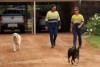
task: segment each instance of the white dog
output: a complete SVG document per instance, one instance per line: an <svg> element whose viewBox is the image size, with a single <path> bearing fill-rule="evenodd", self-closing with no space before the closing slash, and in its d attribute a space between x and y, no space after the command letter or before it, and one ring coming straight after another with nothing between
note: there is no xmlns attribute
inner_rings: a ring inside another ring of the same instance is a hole
<svg viewBox="0 0 100 67"><path fill-rule="evenodd" d="M13 35L13 39L14 43L13 48L14 51L19 51L21 43L21 36L17 33L13 33L15 34L11 34Z"/></svg>

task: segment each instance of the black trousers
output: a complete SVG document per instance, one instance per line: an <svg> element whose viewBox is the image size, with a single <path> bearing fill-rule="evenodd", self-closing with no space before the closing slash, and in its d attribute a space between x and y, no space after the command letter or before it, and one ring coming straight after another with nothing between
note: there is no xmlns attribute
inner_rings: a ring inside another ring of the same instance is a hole
<svg viewBox="0 0 100 67"><path fill-rule="evenodd" d="M73 44L76 48L77 36L78 36L79 47L80 46L82 45L82 32L81 28L79 28L77 27L81 24L79 23L73 23Z"/></svg>
<svg viewBox="0 0 100 67"><path fill-rule="evenodd" d="M48 25L50 36L51 45L54 46L55 46L55 42L57 37L58 31L58 24L56 23L49 23Z"/></svg>

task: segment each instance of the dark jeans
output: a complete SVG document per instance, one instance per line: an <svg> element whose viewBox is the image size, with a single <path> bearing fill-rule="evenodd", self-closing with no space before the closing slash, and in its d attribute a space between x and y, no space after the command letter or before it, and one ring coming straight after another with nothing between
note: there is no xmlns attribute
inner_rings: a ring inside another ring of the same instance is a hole
<svg viewBox="0 0 100 67"><path fill-rule="evenodd" d="M82 36L81 38L82 33L81 28L79 28L77 27L81 24L77 23L73 23L73 44L76 48L77 36L78 36L79 47L80 46L82 45Z"/></svg>
<svg viewBox="0 0 100 67"><path fill-rule="evenodd" d="M52 47L53 46L55 46L55 42L57 37L58 31L58 27L57 23L49 23L48 26L50 34L50 39Z"/></svg>

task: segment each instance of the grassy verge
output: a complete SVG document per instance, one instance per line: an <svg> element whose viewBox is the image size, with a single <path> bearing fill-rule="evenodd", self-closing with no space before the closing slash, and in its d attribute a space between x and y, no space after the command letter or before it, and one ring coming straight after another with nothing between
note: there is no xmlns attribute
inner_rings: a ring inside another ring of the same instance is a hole
<svg viewBox="0 0 100 67"><path fill-rule="evenodd" d="M90 36L92 37L88 37L87 40L91 47L92 46L96 48L100 48L100 36Z"/></svg>

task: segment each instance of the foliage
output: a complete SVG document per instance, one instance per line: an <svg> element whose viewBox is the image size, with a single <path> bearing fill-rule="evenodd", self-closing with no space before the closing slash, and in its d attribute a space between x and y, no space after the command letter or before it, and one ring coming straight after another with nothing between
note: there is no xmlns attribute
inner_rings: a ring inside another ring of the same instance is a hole
<svg viewBox="0 0 100 67"><path fill-rule="evenodd" d="M87 32L89 32L95 35L100 35L100 14L97 14L97 13L92 17L90 18L85 26L87 28Z"/></svg>

